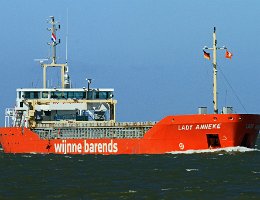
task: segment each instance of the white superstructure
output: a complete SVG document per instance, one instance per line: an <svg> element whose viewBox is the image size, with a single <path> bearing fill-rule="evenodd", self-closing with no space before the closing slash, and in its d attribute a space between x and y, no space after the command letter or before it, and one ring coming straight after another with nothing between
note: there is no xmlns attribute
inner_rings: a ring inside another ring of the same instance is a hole
<svg viewBox="0 0 260 200"><path fill-rule="evenodd" d="M7 108L5 114L5 126L10 126L36 128L44 126L48 127L52 127L58 124L84 123L96 121L103 122L115 122L115 108L117 101L113 99L113 95L114 89L110 88L90 88L91 79L88 79L88 85L86 89L85 87L79 88L71 88L70 82L69 82L68 67L67 63L63 64L57 63L56 52L56 47L60 42L56 37L56 32L60 27L56 28L57 22L53 21L55 17L51 16L50 24L53 26L49 29L51 32L52 43L47 43L52 46L52 62L49 64L40 63L43 68L43 88L23 88L17 89L17 95L15 108ZM47 88L46 79L46 71L47 67L53 68L54 67L61 67L61 88Z"/></svg>

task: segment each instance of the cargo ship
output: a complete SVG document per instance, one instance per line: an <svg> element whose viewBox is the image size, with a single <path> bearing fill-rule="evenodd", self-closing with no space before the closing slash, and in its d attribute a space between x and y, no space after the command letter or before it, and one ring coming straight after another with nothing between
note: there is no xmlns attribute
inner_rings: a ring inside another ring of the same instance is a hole
<svg viewBox="0 0 260 200"><path fill-rule="evenodd" d="M260 128L260 115L254 114L234 114L232 107L224 107L220 114L218 110L217 95L217 75L216 52L219 49L226 49L226 47L217 48L216 39L216 30L214 27L213 38L213 48L204 47L204 50L208 49L213 51L213 97L214 113L208 115L206 107L200 107L198 114L180 115L175 115L167 116L157 122L120 122L116 121L116 105L117 101L114 97L114 88L92 88L91 85L92 80L88 78L86 87L78 88L72 88L69 73L68 63L60 64L57 62L56 51L56 47L60 42L56 37L56 33L60 27L52 15L49 20L52 41L48 43L52 48L52 56L47 64L45 59L39 61L43 70L43 88L20 88L16 90L17 94L15 107L5 109L5 127L0 127L0 142L5 153L29 153L52 154L102 154L106 155L115 154L163 154L178 151L211 149L240 146L253 148L255 144ZM57 66L61 71L61 86L57 88L48 87L46 79L46 72L47 68L56 68ZM209 53L204 51L204 56L209 57Z"/></svg>

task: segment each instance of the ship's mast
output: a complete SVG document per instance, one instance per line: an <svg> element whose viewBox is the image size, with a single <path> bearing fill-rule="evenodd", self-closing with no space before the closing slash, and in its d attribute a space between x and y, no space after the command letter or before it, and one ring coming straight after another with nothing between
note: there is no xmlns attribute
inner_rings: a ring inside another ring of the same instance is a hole
<svg viewBox="0 0 260 200"><path fill-rule="evenodd" d="M217 83L217 50L221 50L228 49L225 46L221 47L217 47L216 31L216 27L214 27L213 36L213 47L211 48L206 47L206 46L202 49L206 50L205 49L213 50L213 82L213 97L214 113L217 114L218 114L218 100Z"/></svg>
<svg viewBox="0 0 260 200"><path fill-rule="evenodd" d="M60 29L60 25L59 24L57 29L56 26L56 24L58 24L56 21L55 23L54 16L50 16L51 20L49 22L52 26L52 27L47 29L50 31L51 31L51 36L52 42L48 43L48 45L52 46L52 64L56 64L56 47L60 42L60 41L59 39L57 43L56 32L56 31Z"/></svg>
<svg viewBox="0 0 260 200"><path fill-rule="evenodd" d="M56 37L56 31L60 29L60 24L59 26L58 22L55 22L54 16L50 16L50 20L49 23L51 24L51 28L46 29L50 31L51 31L51 36L52 42L48 43L52 48L52 58L51 56L52 62L49 64L42 64L43 70L43 88L47 88L46 73L47 67L60 67L61 69L61 88L70 88L69 78L68 71L68 67L67 62L64 64L58 64L57 62L56 51L56 47L59 43L60 45L60 38L59 41Z"/></svg>

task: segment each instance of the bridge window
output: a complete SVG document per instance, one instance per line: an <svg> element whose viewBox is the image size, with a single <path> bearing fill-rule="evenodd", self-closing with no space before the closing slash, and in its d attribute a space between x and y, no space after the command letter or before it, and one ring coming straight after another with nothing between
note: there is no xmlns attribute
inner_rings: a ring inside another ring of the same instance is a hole
<svg viewBox="0 0 260 200"><path fill-rule="evenodd" d="M86 92L68 92L68 98L85 99L86 97Z"/></svg>
<svg viewBox="0 0 260 200"><path fill-rule="evenodd" d="M48 98L48 92L44 91L43 93L42 91L42 98Z"/></svg>
<svg viewBox="0 0 260 200"><path fill-rule="evenodd" d="M68 93L67 92L57 91L55 92L51 92L51 98L60 99L64 99L68 98Z"/></svg>
<svg viewBox="0 0 260 200"><path fill-rule="evenodd" d="M76 96L73 98L80 99L86 98L86 92L74 92L74 96Z"/></svg>
<svg viewBox="0 0 260 200"><path fill-rule="evenodd" d="M74 92L68 92L68 98L74 98Z"/></svg>
<svg viewBox="0 0 260 200"><path fill-rule="evenodd" d="M99 99L99 92L95 91L93 91L93 98L95 99Z"/></svg>
<svg viewBox="0 0 260 200"><path fill-rule="evenodd" d="M40 92L35 92L32 91L28 92L24 92L24 97L28 99L38 99L40 96Z"/></svg>
<svg viewBox="0 0 260 200"><path fill-rule="evenodd" d="M107 99L107 92L99 92L99 99Z"/></svg>
<svg viewBox="0 0 260 200"><path fill-rule="evenodd" d="M87 94L87 99L93 99L93 91L88 91Z"/></svg>
<svg viewBox="0 0 260 200"><path fill-rule="evenodd" d="M88 91L88 99L111 99L113 97L113 93L110 91Z"/></svg>

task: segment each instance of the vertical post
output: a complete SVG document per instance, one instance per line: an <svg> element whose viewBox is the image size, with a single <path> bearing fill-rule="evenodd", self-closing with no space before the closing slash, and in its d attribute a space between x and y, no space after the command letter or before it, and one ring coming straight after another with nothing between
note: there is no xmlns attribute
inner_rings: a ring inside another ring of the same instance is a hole
<svg viewBox="0 0 260 200"><path fill-rule="evenodd" d="M214 27L213 38L213 96L214 112L216 114L218 114L218 106L217 89L217 60L216 62L217 54L217 48L216 31L216 27Z"/></svg>
<svg viewBox="0 0 260 200"><path fill-rule="evenodd" d="M90 84L92 83L92 79L87 79L87 88L89 92L90 90Z"/></svg>
<svg viewBox="0 0 260 200"><path fill-rule="evenodd" d="M113 117L112 119L115 123L116 117L116 108L115 103L111 104L113 105Z"/></svg>
<svg viewBox="0 0 260 200"><path fill-rule="evenodd" d="M64 83L64 77L65 69L65 65L61 65L61 88L65 88Z"/></svg>
<svg viewBox="0 0 260 200"><path fill-rule="evenodd" d="M213 47L211 48L209 48L206 46L202 49L207 50L213 50L213 82L213 96L214 112L216 114L218 114L218 100L217 83L217 50L226 50L227 48L225 46L221 47L217 47L216 31L216 27L214 27L213 36Z"/></svg>
<svg viewBox="0 0 260 200"><path fill-rule="evenodd" d="M46 68L45 64L42 65L43 69L43 87L44 89L47 88L46 83Z"/></svg>

